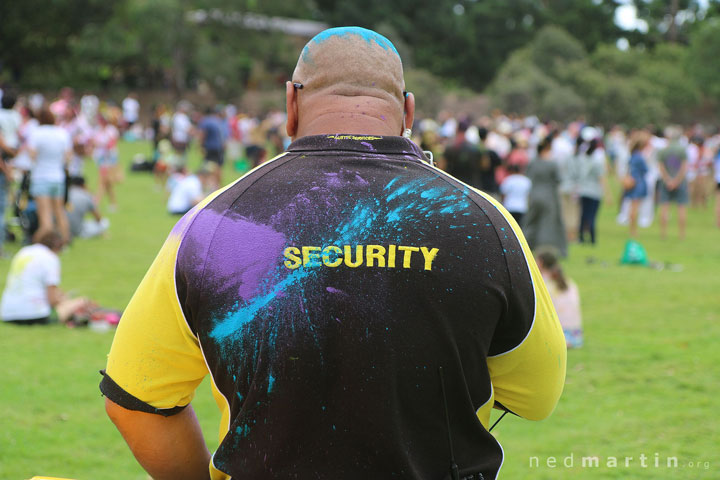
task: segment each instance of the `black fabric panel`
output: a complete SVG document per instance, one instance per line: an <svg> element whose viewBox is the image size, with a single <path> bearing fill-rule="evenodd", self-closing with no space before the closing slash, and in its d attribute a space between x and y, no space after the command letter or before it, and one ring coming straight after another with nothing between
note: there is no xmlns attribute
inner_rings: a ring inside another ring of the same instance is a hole
<svg viewBox="0 0 720 480"><path fill-rule="evenodd" d="M186 406L179 406L167 409L159 409L148 404L130 394L120 387L104 370L100 370L100 374L104 376L99 386L102 394L125 409L160 415L167 417L180 413Z"/></svg>

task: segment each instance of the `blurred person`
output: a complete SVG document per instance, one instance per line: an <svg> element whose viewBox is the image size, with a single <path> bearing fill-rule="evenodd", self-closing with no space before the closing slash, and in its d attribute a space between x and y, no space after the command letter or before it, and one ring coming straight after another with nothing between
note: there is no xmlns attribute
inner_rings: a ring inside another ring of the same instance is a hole
<svg viewBox="0 0 720 480"><path fill-rule="evenodd" d="M68 180L70 179L84 176L84 170L85 160L89 152L96 121L94 118L90 120L82 113L76 115L73 111L67 121L60 125L67 131L71 138L73 145L73 150L71 158L67 166L67 174ZM90 106L87 111L91 111ZM86 99L87 95L82 98Z"/></svg>
<svg viewBox="0 0 720 480"><path fill-rule="evenodd" d="M522 224L522 219L528 209L528 199L532 184L531 180L520 172L520 166L516 164L512 164L508 166L508 175L500 186L500 191L502 195L502 203L515 219L518 224Z"/></svg>
<svg viewBox="0 0 720 480"><path fill-rule="evenodd" d="M658 165L660 172L659 194L660 212L660 226L661 238L667 238L667 225L669 218L670 204L675 203L677 207L679 235L679 239L684 239L687 213L687 205L689 201L688 185L686 176L688 167L686 149L680 142L682 131L677 126L670 126L665 129L665 136L668 142L668 146L658 152Z"/></svg>
<svg viewBox="0 0 720 480"><path fill-rule="evenodd" d="M288 150L202 202L178 223L125 312L113 343L101 385L108 413L145 469L156 479L207 478L386 478L393 473L404 478L495 478L503 460L502 449L488 429L493 404L529 419L542 419L552 412L563 387L566 351L563 335L536 265L512 217L489 196L472 189L430 165L418 147L406 138L414 120L414 96L405 92L400 57L388 39L366 29L347 27L323 31L308 43L286 88ZM223 420L220 445L211 457L190 402L196 387L210 370ZM442 438L453 442L454 455L446 450Z"/></svg>
<svg viewBox="0 0 720 480"><path fill-rule="evenodd" d="M475 188L480 188L481 163L483 159L483 154L476 144L471 143L466 137L466 132L470 125L469 120L465 119L458 123L455 137L451 144L445 149L444 156L448 173L459 180Z"/></svg>
<svg viewBox="0 0 720 480"><path fill-rule="evenodd" d="M206 165L190 175L182 175L174 182L170 188L170 195L168 199L167 206L168 212L174 215L183 215L204 199L206 187L214 182L214 172Z"/></svg>
<svg viewBox="0 0 720 480"><path fill-rule="evenodd" d="M187 157L187 151L193 130L193 125L188 114L191 108L191 104L186 101L180 101L177 105L176 110L171 118L171 139L173 148L174 148L183 167L185 166Z"/></svg>
<svg viewBox="0 0 720 480"><path fill-rule="evenodd" d="M28 98L28 108L22 110L22 123L18 133L20 145L17 154L12 161L12 166L15 178L18 183L14 196L15 211L13 212L15 217L20 218L22 207L29 202L30 173L33 167L33 162L29 153L28 141L34 130L39 124L37 117L38 110L30 107Z"/></svg>
<svg viewBox="0 0 720 480"><path fill-rule="evenodd" d="M122 107L122 116L123 122L122 126L124 131L130 130L137 121L138 123L140 112L140 104L137 98L137 94L134 92L130 92L123 100L121 105Z"/></svg>
<svg viewBox="0 0 720 480"><path fill-rule="evenodd" d="M109 226L109 221L101 216L92 194L86 188L84 177L72 177L69 183L68 201L66 207L67 215L72 238L89 238L102 235L106 231ZM93 218L86 218L89 214Z"/></svg>
<svg viewBox="0 0 720 480"><path fill-rule="evenodd" d="M252 168L256 167L263 163L267 160L267 151L265 147L256 145L250 145L246 147L246 155L251 164Z"/></svg>
<svg viewBox="0 0 720 480"><path fill-rule="evenodd" d="M19 133L22 121L20 113L14 109L17 98L14 92L6 88L0 101L0 257L4 256L4 244L6 235L5 216L9 192L9 188L12 183L12 161L19 151L20 143L20 138Z"/></svg>
<svg viewBox="0 0 720 480"><path fill-rule="evenodd" d="M537 157L528 166L526 174L531 182L531 187L528 199L528 211L523 217L522 229L531 248L536 249L542 246L554 246L563 257L567 256L567 240L561 214L558 187L560 183L560 174L557 164L553 161L550 141L546 141L539 144Z"/></svg>
<svg viewBox="0 0 720 480"><path fill-rule="evenodd" d="M527 150L528 146L528 141L525 135L521 134L517 134L511 141L511 150L508 155L505 162L505 166L516 165L520 173L524 173L530 160Z"/></svg>
<svg viewBox="0 0 720 480"><path fill-rule="evenodd" d="M632 134L630 140L630 147L631 155L626 176L628 180L624 185L624 197L630 200L629 221L630 236L634 239L637 235L638 215L641 202L647 197L648 191L646 179L648 168L643 151L648 147L650 139L650 134L642 129Z"/></svg>
<svg viewBox="0 0 720 480"><path fill-rule="evenodd" d="M582 135L583 141L578 150L577 160L578 164L577 190L580 200L580 219L578 233L578 239L580 243L586 242L585 233L589 233L590 243L594 245L596 241L596 224L597 214L605 192L606 164L605 153L600 143L597 131L592 127L584 127Z"/></svg>
<svg viewBox="0 0 720 480"><path fill-rule="evenodd" d="M484 127L478 127L478 136L480 142L478 146L481 153L479 168L479 188L483 191L492 195L497 199L500 199L499 186L497 179L497 170L501 167L502 162L498 154L493 150L487 146L487 137L489 133L488 129Z"/></svg>
<svg viewBox="0 0 720 480"><path fill-rule="evenodd" d="M569 242L574 242L578 239L578 235L580 216L580 197L578 191L578 185L580 173L579 163L580 164L579 155L576 154L582 144L582 139L578 138L576 141L576 145L571 153L567 154L561 149L551 148L552 155L558 166L560 175L560 183L558 188L560 196L562 217L565 228L566 236ZM556 145L555 139L551 145Z"/></svg>
<svg viewBox="0 0 720 480"><path fill-rule="evenodd" d="M512 146L509 137L512 132L512 128L509 122L505 119L497 121L495 128L489 131L485 145L490 149L496 152L503 162L504 162L511 150Z"/></svg>
<svg viewBox="0 0 720 480"><path fill-rule="evenodd" d="M707 154L707 149L705 145L705 140L702 136L696 135L691 138L686 151L688 162L688 170L687 177L689 188L690 205L694 207L706 208L708 200L708 188L712 161L712 157Z"/></svg>
<svg viewBox="0 0 720 480"><path fill-rule="evenodd" d="M66 167L72 155L72 141L67 131L55 124L55 117L47 107L43 107L40 111L38 117L39 124L32 132L28 140L28 152L33 164L30 174L29 193L35 200L39 225L32 239L37 241L56 227L65 242L69 241L69 227L64 207Z"/></svg>
<svg viewBox="0 0 720 480"><path fill-rule="evenodd" d="M157 161L160 154L158 148L160 140L161 141L169 138L171 117L167 110L167 107L163 104L153 105L151 123L153 149L153 162Z"/></svg>
<svg viewBox="0 0 720 480"><path fill-rule="evenodd" d="M98 116L98 127L94 130L92 139L93 157L98 167L99 179L95 202L99 205L105 195L107 195L109 202L109 211L114 212L117 208L117 201L115 193L115 185L118 181L120 173L118 169L118 144L120 135L117 125L117 117L109 112Z"/></svg>
<svg viewBox="0 0 720 480"><path fill-rule="evenodd" d="M227 105L225 109L225 118L227 125L228 135L226 145L226 155L232 163L239 161L242 157L243 141L243 133L240 121L240 115L234 105Z"/></svg>
<svg viewBox="0 0 720 480"><path fill-rule="evenodd" d="M540 271L547 287L565 336L567 348L581 348L584 342L583 337L582 318L579 289L573 281L565 276L557 254L552 248L540 248L535 254Z"/></svg>
<svg viewBox="0 0 720 480"><path fill-rule="evenodd" d="M69 87L63 87L60 91L58 99L51 103L49 109L54 116L58 124L64 121L69 114L74 108L74 90Z"/></svg>
<svg viewBox="0 0 720 480"><path fill-rule="evenodd" d="M84 298L71 298L60 289L61 267L58 255L62 249L65 242L60 232L51 230L42 234L34 244L21 248L13 258L11 262L4 291L0 300L0 316L6 324L23 325L48 324L52 322L52 311L56 310L59 321L63 323L67 322L74 312L87 306L89 302Z"/></svg>
<svg viewBox="0 0 720 480"><path fill-rule="evenodd" d="M212 190L217 189L222 183L222 168L224 164L226 137L224 130L224 122L217 110L209 107L205 110L205 115L200 121L197 127L197 131L205 162L212 164Z"/></svg>
<svg viewBox="0 0 720 480"><path fill-rule="evenodd" d="M647 228L651 226L654 220L656 205L656 188L660 177L657 159L657 149L666 147L666 142L664 138L660 138L656 136L657 132L646 128L649 135L649 140L643 154L648 170L645 176L645 182L647 189L647 195L639 202L637 226L641 228ZM620 210L617 218L617 222L622 225L629 225L630 201L628 198L624 198L620 206ZM616 161L616 168L619 178L624 177L629 171L629 145L628 147L628 157L623 166L622 158L618 157L618 161Z"/></svg>

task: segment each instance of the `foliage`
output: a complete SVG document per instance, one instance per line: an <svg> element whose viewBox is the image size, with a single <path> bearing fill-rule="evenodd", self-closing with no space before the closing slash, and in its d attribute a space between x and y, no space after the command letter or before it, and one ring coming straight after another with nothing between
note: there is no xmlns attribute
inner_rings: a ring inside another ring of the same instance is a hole
<svg viewBox="0 0 720 480"><path fill-rule="evenodd" d="M639 48L621 50L614 46L603 44L588 56L579 42L557 27L544 27L530 44L512 55L499 71L491 90L496 105L509 111L525 114L535 112L553 119L566 120L580 113L586 113L590 121L608 125L620 123L632 126L641 126L649 124L662 124L667 121L692 122L696 120L694 113L701 105L702 97L695 77L687 74L691 58L703 58L694 62L697 67L708 71L706 85L720 85L720 75L712 76L718 62L708 62L713 46L712 32L701 38L703 30L699 30L694 56L688 47L677 44L662 44L649 51Z"/></svg>
<svg viewBox="0 0 720 480"><path fill-rule="evenodd" d="M21 80L25 69L32 68L49 70L67 55L69 43L88 25L104 24L114 13L114 3L103 0L61 0L49 2L44 0L24 0L20 1L0 1L0 69L6 69L14 81Z"/></svg>
<svg viewBox="0 0 720 480"><path fill-rule="evenodd" d="M124 0L109 3L98 0L0 1L0 82L18 83L23 90L46 90L71 85L81 90L169 89L178 97L188 90L204 89L222 100L235 100L247 91L280 89L293 70L298 52L308 38L264 30L256 30L232 21L233 15L265 15L324 22L330 25L357 25L375 29L394 41L410 73L422 84L440 83L444 91L466 88L492 93L494 104L516 111L566 118L584 106L589 116L603 122L657 123L669 119L691 122L702 103L720 99L720 77L715 56L720 49L720 0L634 0L640 20L647 23L648 31L621 31L614 21L615 10L628 1L612 0L413 0L348 2L340 0ZM209 14L205 22L191 21L188 14L200 9ZM626 38L632 47L623 51L615 47L619 38ZM517 64L516 51L525 51L525 63Z"/></svg>
<svg viewBox="0 0 720 480"><path fill-rule="evenodd" d="M720 51L720 21L713 19L704 24L692 35L690 44L689 61L690 69L698 84L704 93L715 100L720 102L720 62L717 55Z"/></svg>

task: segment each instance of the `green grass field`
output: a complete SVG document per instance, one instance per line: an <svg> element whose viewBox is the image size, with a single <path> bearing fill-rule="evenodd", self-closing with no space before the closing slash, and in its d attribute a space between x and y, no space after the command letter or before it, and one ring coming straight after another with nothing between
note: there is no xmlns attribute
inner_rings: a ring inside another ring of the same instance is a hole
<svg viewBox="0 0 720 480"><path fill-rule="evenodd" d="M586 346L569 354L566 390L553 416L537 423L506 416L494 431L507 454L500 478L665 479L720 479L720 347L720 231L714 225L712 210L690 212L687 240L679 242L674 228L668 240L660 241L657 226L641 231L640 238L652 260L682 265L681 272L618 265L628 230L614 223L616 204L601 206L597 247L573 245L565 270L581 288ZM0 325L0 479L22 479L43 475L88 480L130 480L147 478L106 416L98 386L113 334L58 326L22 328ZM79 240L62 256L64 288L114 308L123 309L176 219L164 213L165 194L155 186L151 175L130 173L118 188L119 210L108 216L113 224L106 239ZM217 447L218 413L206 380L193 401L211 450ZM136 152L149 152L147 144L122 144L121 155L125 164ZM0 259L0 287L4 284L10 260ZM598 467L582 466L582 457L598 456ZM235 175L228 164L225 175L227 182ZM12 254L18 245L7 248Z"/></svg>

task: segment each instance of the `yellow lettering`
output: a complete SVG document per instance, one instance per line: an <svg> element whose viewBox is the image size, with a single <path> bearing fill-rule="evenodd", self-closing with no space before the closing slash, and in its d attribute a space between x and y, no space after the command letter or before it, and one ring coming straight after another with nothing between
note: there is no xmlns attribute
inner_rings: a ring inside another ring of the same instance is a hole
<svg viewBox="0 0 720 480"><path fill-rule="evenodd" d="M287 269L297 269L301 264L301 259L297 256L300 254L300 250L295 247L287 247L284 251L284 256L289 259L283 262Z"/></svg>
<svg viewBox="0 0 720 480"><path fill-rule="evenodd" d="M399 245L398 250L404 252L403 263L403 268L410 268L411 262L411 256L413 252L417 252L421 249L417 248L419 247L400 246Z"/></svg>
<svg viewBox="0 0 720 480"><path fill-rule="evenodd" d="M322 261L325 266L334 268L339 266L343 262L342 253L342 249L336 246L332 245L324 248L322 252ZM335 252L336 256L334 261L330 261L331 252Z"/></svg>
<svg viewBox="0 0 720 480"><path fill-rule="evenodd" d="M321 247L309 246L303 246L302 248L303 266L320 266L319 258L320 260L320 254L315 252L321 251Z"/></svg>
<svg viewBox="0 0 720 480"><path fill-rule="evenodd" d="M377 245L368 245L366 248L367 267L374 267L374 262L376 259L378 263L378 267L385 267L385 256L386 250L383 246Z"/></svg>
<svg viewBox="0 0 720 480"><path fill-rule="evenodd" d="M356 259L354 263L352 260L352 247L349 245L344 245L344 261L347 266L352 268L356 268L362 265L363 261L363 245L356 245Z"/></svg>
<svg viewBox="0 0 720 480"><path fill-rule="evenodd" d="M431 270L433 261L437 254L439 250L438 248L433 248L429 250L427 247L421 247L421 250L424 257L425 262L424 267L425 270Z"/></svg>
<svg viewBox="0 0 720 480"><path fill-rule="evenodd" d="M389 244L388 259L388 268L395 268L396 266L396 245L392 244L390 246Z"/></svg>

